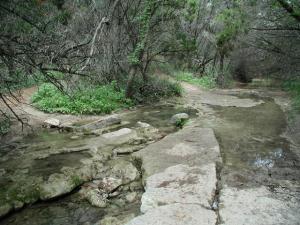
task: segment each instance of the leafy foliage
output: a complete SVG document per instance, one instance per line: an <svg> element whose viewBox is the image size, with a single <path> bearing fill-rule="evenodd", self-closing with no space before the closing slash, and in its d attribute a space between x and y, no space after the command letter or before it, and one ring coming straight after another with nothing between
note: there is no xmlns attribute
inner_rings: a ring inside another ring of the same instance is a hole
<svg viewBox="0 0 300 225"><path fill-rule="evenodd" d="M114 83L107 85L103 86L99 86L88 88L82 90L78 90L71 94L63 93L55 86L53 84L45 83L39 87L39 90L33 95L32 100L33 105L39 109L48 112L53 113L55 112L71 114L93 114L110 113L115 110L121 108L128 107L132 105L132 101L125 98L124 90L118 91L117 90Z"/></svg>
<svg viewBox="0 0 300 225"><path fill-rule="evenodd" d="M192 84L207 88L212 88L216 87L216 81L214 77L212 76L208 76L208 75L200 77L195 77L193 73L181 71L176 74L176 79L180 81L184 81Z"/></svg>
<svg viewBox="0 0 300 225"><path fill-rule="evenodd" d="M140 79L136 79L134 83L134 88L135 92L132 97L133 101L138 102L136 103L145 102L150 102L157 101L162 98L170 97L175 96L181 96L182 92L182 88L180 84L176 82L172 82L167 79L150 76L146 84L140 77Z"/></svg>
<svg viewBox="0 0 300 225"><path fill-rule="evenodd" d="M188 121L188 119L181 118L180 120L176 121L175 126L178 128L182 129L184 126Z"/></svg>

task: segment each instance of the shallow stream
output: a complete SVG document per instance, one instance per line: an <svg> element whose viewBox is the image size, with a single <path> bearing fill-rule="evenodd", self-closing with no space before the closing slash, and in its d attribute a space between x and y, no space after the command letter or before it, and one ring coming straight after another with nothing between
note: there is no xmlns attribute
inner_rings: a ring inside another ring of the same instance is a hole
<svg viewBox="0 0 300 225"><path fill-rule="evenodd" d="M38 133L27 136L5 144L0 147L0 202L5 200L8 194L14 192L17 196L20 191L26 192L26 186L20 187L20 179L33 184L41 179L46 181L53 173L59 173L65 167L81 167L80 160L91 158L89 152L84 150L85 143L91 138L95 138L94 134L82 136L78 139L73 139L74 134L55 130L42 130ZM104 208L97 208L81 198L78 192L80 187L65 196L51 200L28 205L16 212L11 213L0 221L0 225L84 225L93 224L99 221L105 216L117 217L121 219L129 215L133 216L139 214L140 203L140 199L143 189L138 187L135 191L138 195L137 199L133 202L127 204L121 197L127 194L128 190L124 188L119 196L109 198L109 204ZM129 111L122 116L122 121L128 121L122 125L107 131L108 132L125 127L134 129L138 121L145 122L150 124L159 130L162 136L164 136L177 130L170 122L170 119L174 114L186 112L192 117L196 116L197 111L185 108L179 108L172 105L160 105L156 106L150 106L140 107L135 110ZM81 151L53 154L56 149L81 148ZM133 161L129 156L117 156L111 160L127 161ZM78 125L84 124L88 121L81 121Z"/></svg>

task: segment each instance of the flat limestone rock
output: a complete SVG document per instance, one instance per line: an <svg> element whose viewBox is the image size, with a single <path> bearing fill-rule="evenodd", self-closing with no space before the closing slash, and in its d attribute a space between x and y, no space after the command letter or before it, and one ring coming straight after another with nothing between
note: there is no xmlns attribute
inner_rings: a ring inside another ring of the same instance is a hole
<svg viewBox="0 0 300 225"><path fill-rule="evenodd" d="M121 129L113 132L107 133L102 135L103 138L106 139L106 142L110 142L113 144L121 144L129 142L138 138L137 132L134 130L127 128L123 128Z"/></svg>
<svg viewBox="0 0 300 225"><path fill-rule="evenodd" d="M226 91L222 91L223 92L219 93L221 91L212 90L207 90L199 88L193 85L187 83L183 83L183 87L187 93L186 98L188 102L193 103L197 105L200 104L204 104L217 106L228 107L239 107L248 108L256 106L261 104L265 102L261 100L256 100L248 98L240 98L236 96L231 95L233 94L226 93Z"/></svg>
<svg viewBox="0 0 300 225"><path fill-rule="evenodd" d="M59 127L60 125L60 121L58 119L52 118L50 118L44 121L44 126L51 128L55 127Z"/></svg>
<svg viewBox="0 0 300 225"><path fill-rule="evenodd" d="M192 167L202 165L208 164L222 162L219 145L215 137L213 130L210 128L190 127L186 127L176 133L169 135L163 139L146 147L138 152L134 153L134 157L135 156L142 159L143 165L142 165L144 172L144 179L154 174L162 172L169 167L181 164L187 165Z"/></svg>
<svg viewBox="0 0 300 225"><path fill-rule="evenodd" d="M119 138L119 137L133 133L133 130L128 128L124 128L119 130L118 131L107 133L103 135L101 135L105 138L110 139Z"/></svg>
<svg viewBox="0 0 300 225"><path fill-rule="evenodd" d="M102 129L109 126L122 123L121 122L121 118L120 117L116 115L112 115L101 119L91 123L81 126L82 129L87 130L93 130Z"/></svg>
<svg viewBox="0 0 300 225"><path fill-rule="evenodd" d="M190 204L170 204L172 205L161 206L155 209L148 211L147 213L132 220L125 225L215 225L217 221L217 216L214 211L206 209L198 205Z"/></svg>
<svg viewBox="0 0 300 225"><path fill-rule="evenodd" d="M209 209L213 201L216 188L217 181L215 164L209 164L202 167L191 167L184 165L179 165L167 168L164 172L153 175L148 178L146 182L146 191L142 197L142 202L141 211L144 213L152 209L162 205L166 205L175 203L192 204L199 204Z"/></svg>
<svg viewBox="0 0 300 225"><path fill-rule="evenodd" d="M220 206L220 212L221 221L223 221L222 225L231 225L235 224L244 225L256 225L260 224L267 225L300 225L300 204L299 199L294 199L293 195L298 195L297 193L289 195L287 199L278 198L265 187L254 188L250 189L239 189L227 187L221 191Z"/></svg>

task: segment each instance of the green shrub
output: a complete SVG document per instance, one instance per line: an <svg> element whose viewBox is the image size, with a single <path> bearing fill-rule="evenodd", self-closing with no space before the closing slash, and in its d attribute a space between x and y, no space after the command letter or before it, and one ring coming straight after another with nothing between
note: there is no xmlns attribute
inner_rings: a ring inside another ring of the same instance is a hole
<svg viewBox="0 0 300 225"><path fill-rule="evenodd" d="M148 82L144 82L141 78L135 80L134 87L135 92L133 96L133 101L138 102L136 103L145 102L150 102L157 101L160 99L175 96L181 96L182 92L182 88L180 84L177 82L173 82L165 78L150 76L147 81Z"/></svg>
<svg viewBox="0 0 300 225"><path fill-rule="evenodd" d="M184 126L188 121L188 119L182 118L180 120L176 121L175 126L178 128L182 129Z"/></svg>
<svg viewBox="0 0 300 225"><path fill-rule="evenodd" d="M62 92L55 86L52 84L46 83L41 85L36 93L32 97L32 102L34 106L43 111L52 113L56 112L70 114L93 114L110 113L117 109L128 107L132 105L132 101L125 98L124 90L117 91L114 83L107 85L85 88L81 90L74 91L74 93L68 95L68 94Z"/></svg>
<svg viewBox="0 0 300 225"><path fill-rule="evenodd" d="M210 76L195 77L193 73L181 71L176 74L176 78L177 80L186 82L203 87L208 88L212 88L216 87L216 81L214 77Z"/></svg>
<svg viewBox="0 0 300 225"><path fill-rule="evenodd" d="M291 80L284 82L283 86L285 90L289 92L291 94L292 98L292 104L294 109L300 112L300 80L298 79L294 79L296 80Z"/></svg>

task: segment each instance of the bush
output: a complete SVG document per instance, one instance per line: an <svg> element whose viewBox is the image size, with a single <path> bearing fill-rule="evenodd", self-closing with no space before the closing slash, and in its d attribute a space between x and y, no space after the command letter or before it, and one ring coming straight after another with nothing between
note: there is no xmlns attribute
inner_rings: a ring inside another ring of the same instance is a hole
<svg viewBox="0 0 300 225"><path fill-rule="evenodd" d="M43 111L52 113L56 112L60 113L73 114L93 114L110 113L117 109L124 108L128 107L132 105L132 101L125 98L124 90L117 91L114 83L107 85L85 88L82 90L78 90L71 94L67 94L62 92L55 86L52 84L46 83L41 85L36 93L32 97L32 102L34 106Z"/></svg>
<svg viewBox="0 0 300 225"><path fill-rule="evenodd" d="M138 102L136 103L158 101L159 99L164 98L175 96L181 96L182 92L182 88L180 84L177 82L173 82L165 78L150 76L147 81L146 84L141 78L135 80L134 88L135 92L133 96L133 101Z"/></svg>
<svg viewBox="0 0 300 225"><path fill-rule="evenodd" d="M291 80L284 82L284 89L290 93L292 97L292 102L293 108L299 112L300 112L300 80L298 79L294 80Z"/></svg>
<svg viewBox="0 0 300 225"><path fill-rule="evenodd" d="M208 88L212 88L216 87L216 81L214 77L213 76L209 76L195 77L193 74L193 73L181 71L176 74L176 78L177 80L186 82L203 87Z"/></svg>

